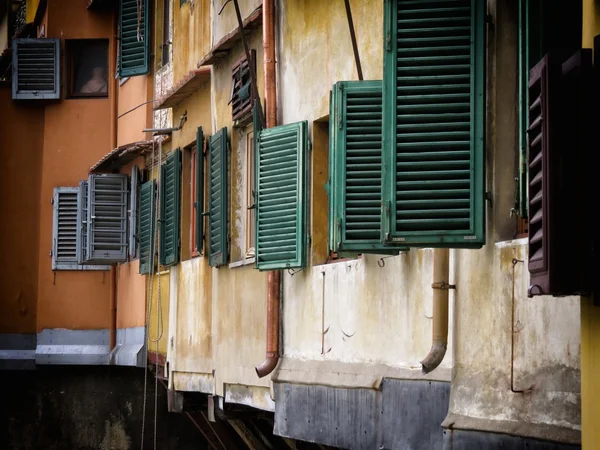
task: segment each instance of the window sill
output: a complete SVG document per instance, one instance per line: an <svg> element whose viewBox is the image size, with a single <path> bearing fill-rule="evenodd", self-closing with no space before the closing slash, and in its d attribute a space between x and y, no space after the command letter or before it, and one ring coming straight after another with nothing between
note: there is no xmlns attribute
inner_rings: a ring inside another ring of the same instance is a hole
<svg viewBox="0 0 600 450"><path fill-rule="evenodd" d="M244 266L252 264L256 263L255 262L255 257L251 257L253 258L249 258L239 261L230 263L228 266L230 269Z"/></svg>

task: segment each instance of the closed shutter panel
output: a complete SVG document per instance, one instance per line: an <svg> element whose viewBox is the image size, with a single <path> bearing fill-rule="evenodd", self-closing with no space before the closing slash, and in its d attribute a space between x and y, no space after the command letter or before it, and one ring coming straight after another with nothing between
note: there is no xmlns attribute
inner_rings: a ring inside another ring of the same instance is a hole
<svg viewBox="0 0 600 450"><path fill-rule="evenodd" d="M430 1L392 0L386 9L386 53L384 57L384 165L391 170L384 170L384 211L386 215L382 235L384 241L417 246L476 248L485 243L484 176L484 138L485 2L481 0L448 0Z"/></svg>
<svg viewBox="0 0 600 450"><path fill-rule="evenodd" d="M334 129L331 153L334 159L330 171L334 176L333 224L329 224L337 237L332 250L339 253L350 252L387 254L398 253L399 249L381 242L381 214L382 198L381 185L382 163L382 83L377 81L338 82L334 87L334 98L336 102L330 121Z"/></svg>
<svg viewBox="0 0 600 450"><path fill-rule="evenodd" d="M196 232L196 251L200 253L202 250L204 235L204 152L204 136L202 128L200 126L197 130L196 147L196 203L194 204L196 220L195 219L196 229L192 232Z"/></svg>
<svg viewBox="0 0 600 450"><path fill-rule="evenodd" d="M88 192L88 180L83 180L79 182L79 187L77 201L78 202L77 209L77 260L78 264L86 264L87 240L87 214Z"/></svg>
<svg viewBox="0 0 600 450"><path fill-rule="evenodd" d="M131 260L137 257L138 241L138 212L139 190L139 169L137 165L133 165L132 169L130 183L130 197L129 220L129 256Z"/></svg>
<svg viewBox="0 0 600 450"><path fill-rule="evenodd" d="M162 173L161 178L161 209L160 213L161 217L160 252L160 264L167 266L173 265L179 262L180 236L180 202L181 180L181 153L180 149L176 149L170 154L161 168Z"/></svg>
<svg viewBox="0 0 600 450"><path fill-rule="evenodd" d="M154 256L156 211L155 204L155 181L151 180L141 185L140 192L139 236L139 245L140 265L139 270L140 274L149 274L153 272L154 268Z"/></svg>
<svg viewBox="0 0 600 450"><path fill-rule="evenodd" d="M66 188L55 188L54 193L53 205L54 209L54 224L53 231L54 237L52 257L52 266L53 270L77 270L77 253L76 249L77 233L77 206L78 188L64 187Z"/></svg>
<svg viewBox="0 0 600 450"><path fill-rule="evenodd" d="M88 181L88 192L87 257L89 261L106 263L127 262L127 242L128 198L128 182L127 175L117 174L90 174Z"/></svg>
<svg viewBox="0 0 600 450"><path fill-rule="evenodd" d="M210 177L209 182L209 202L208 206L209 220L209 240L208 238L209 266L216 267L227 264L228 254L228 219L227 164L227 128L223 128L211 137L209 147L209 160L208 164Z"/></svg>
<svg viewBox="0 0 600 450"><path fill-rule="evenodd" d="M270 270L306 267L307 235L306 218L307 198L306 188L307 184L306 171L308 147L307 123L305 121L261 130L258 142L257 167L256 262L258 270Z"/></svg>
<svg viewBox="0 0 600 450"><path fill-rule="evenodd" d="M138 75L147 74L149 71L149 52L150 48L149 29L149 21L150 13L148 0L120 0L120 16L119 65L119 76L123 78Z"/></svg>
<svg viewBox="0 0 600 450"><path fill-rule="evenodd" d="M56 39L14 39L13 44L13 64L12 99L60 99L60 41Z"/></svg>

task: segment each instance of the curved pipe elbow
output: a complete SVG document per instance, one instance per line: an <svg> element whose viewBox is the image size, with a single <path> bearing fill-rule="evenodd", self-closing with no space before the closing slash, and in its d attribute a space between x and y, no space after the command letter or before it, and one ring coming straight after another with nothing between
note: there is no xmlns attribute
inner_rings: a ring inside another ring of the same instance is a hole
<svg viewBox="0 0 600 450"><path fill-rule="evenodd" d="M436 369L441 363L445 355L447 347L447 341L439 342L434 342L432 346L428 355L421 361L422 367L422 373L427 374Z"/></svg>
<svg viewBox="0 0 600 450"><path fill-rule="evenodd" d="M279 358L279 354L268 354L266 359L260 365L255 368L257 374L260 379L272 373L277 365Z"/></svg>

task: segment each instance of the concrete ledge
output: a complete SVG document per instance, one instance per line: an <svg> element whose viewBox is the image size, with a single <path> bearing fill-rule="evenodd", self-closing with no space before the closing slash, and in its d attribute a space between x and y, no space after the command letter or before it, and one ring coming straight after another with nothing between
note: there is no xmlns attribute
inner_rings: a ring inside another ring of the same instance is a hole
<svg viewBox="0 0 600 450"><path fill-rule="evenodd" d="M55 364L62 365L107 365L109 361L110 346L109 341L109 329L97 330L78 330L56 329L45 329L38 334L35 355L35 363L41 365Z"/></svg>
<svg viewBox="0 0 600 450"><path fill-rule="evenodd" d="M514 450L576 450L582 447L577 444L571 444L551 442L544 440L486 432L479 431L459 430L446 430L444 433L444 443L443 450L493 449Z"/></svg>
<svg viewBox="0 0 600 450"><path fill-rule="evenodd" d="M36 334L0 334L0 370L35 370L35 365Z"/></svg>
<svg viewBox="0 0 600 450"><path fill-rule="evenodd" d="M144 367L145 361L145 327L134 327L130 328L125 328L117 329L116 338L116 347L111 351L109 359L111 365Z"/></svg>

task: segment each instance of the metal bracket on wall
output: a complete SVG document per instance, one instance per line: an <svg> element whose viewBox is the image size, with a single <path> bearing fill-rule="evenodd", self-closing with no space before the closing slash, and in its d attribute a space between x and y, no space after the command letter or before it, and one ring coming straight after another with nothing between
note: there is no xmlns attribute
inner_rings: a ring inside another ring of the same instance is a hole
<svg viewBox="0 0 600 450"><path fill-rule="evenodd" d="M431 287L434 289L446 290L455 289L456 289L456 285L452 284L448 284L447 282L443 281L442 282L438 282L432 283Z"/></svg>

